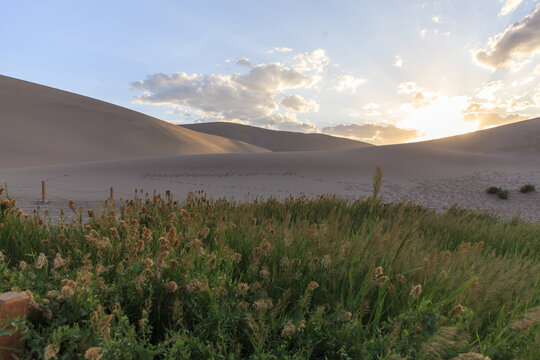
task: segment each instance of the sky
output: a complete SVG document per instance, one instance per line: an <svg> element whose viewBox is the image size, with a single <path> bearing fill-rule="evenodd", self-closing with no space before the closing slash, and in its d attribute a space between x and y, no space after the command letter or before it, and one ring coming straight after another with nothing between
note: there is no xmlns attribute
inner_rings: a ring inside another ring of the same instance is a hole
<svg viewBox="0 0 540 360"><path fill-rule="evenodd" d="M178 124L214 121L228 121L281 130L322 133L347 137L380 145L425 140L478 130L540 116L540 0L470 0L416 1L412 0L358 1L204 1L22 1L0 0L0 74L54 87L99 99Z"/></svg>

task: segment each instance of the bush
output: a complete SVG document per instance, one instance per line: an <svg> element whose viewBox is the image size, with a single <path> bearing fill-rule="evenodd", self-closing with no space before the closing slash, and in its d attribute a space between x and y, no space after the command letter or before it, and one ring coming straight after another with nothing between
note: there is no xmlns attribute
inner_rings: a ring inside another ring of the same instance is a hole
<svg viewBox="0 0 540 360"><path fill-rule="evenodd" d="M502 199L508 199L508 190L500 189L499 190L497 193L498 197Z"/></svg>
<svg viewBox="0 0 540 360"><path fill-rule="evenodd" d="M498 187L494 186L490 186L486 191L486 193L492 195L498 193L501 189Z"/></svg>
<svg viewBox="0 0 540 360"><path fill-rule="evenodd" d="M527 185L522 186L520 190L521 193L535 192L536 190L535 185L529 184L525 184Z"/></svg>

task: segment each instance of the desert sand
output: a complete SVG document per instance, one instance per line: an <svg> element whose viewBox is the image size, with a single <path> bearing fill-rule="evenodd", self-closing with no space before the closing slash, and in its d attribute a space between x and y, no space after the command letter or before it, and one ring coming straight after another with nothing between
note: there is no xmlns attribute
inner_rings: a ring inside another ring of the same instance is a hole
<svg viewBox="0 0 540 360"><path fill-rule="evenodd" d="M226 122L210 122L206 123L198 123L182 125L182 127L204 133L221 136L245 142L275 152L333 150L348 149L371 146L373 145L366 143L345 138L314 133L307 134L296 132L265 129L252 126Z"/></svg>
<svg viewBox="0 0 540 360"><path fill-rule="evenodd" d="M67 163L173 155L262 151L266 150L238 141L188 130L134 111L90 98L48 87L0 75L0 169Z"/></svg>
<svg viewBox="0 0 540 360"><path fill-rule="evenodd" d="M41 181L46 180L48 204L41 205L57 220L61 209L68 209L67 202L71 199L84 208L99 206L109 196L109 187L114 187L116 200L133 197L135 188L163 193L169 189L175 199L183 200L188 192L202 190L214 198L227 197L241 201L251 198L302 196L315 197L322 194L336 194L352 200L370 195L372 191L372 175L379 164L383 171L382 197L385 202L408 200L442 211L455 204L472 209L483 210L507 218L518 214L527 219L540 222L540 197L538 193L521 194L518 188L528 183L540 185L540 118L464 135L424 142L386 146L368 146L337 150L270 152L265 149L227 138L204 134L168 124L153 118L99 101L8 78L0 78L0 99L2 103L0 143L0 183L8 183L8 192L25 212L32 212L41 198ZM485 193L485 189L492 185L509 189L509 200L503 200ZM240 134L237 138L247 139L250 134ZM92 125L80 129L86 122Z"/></svg>

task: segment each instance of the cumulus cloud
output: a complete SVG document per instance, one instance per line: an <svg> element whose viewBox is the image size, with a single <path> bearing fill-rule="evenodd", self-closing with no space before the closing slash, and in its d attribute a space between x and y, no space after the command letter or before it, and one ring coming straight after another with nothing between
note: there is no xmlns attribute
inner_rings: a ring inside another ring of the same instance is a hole
<svg viewBox="0 0 540 360"><path fill-rule="evenodd" d="M506 15L514 11L523 1L524 0L506 0L504 5L499 13L499 16Z"/></svg>
<svg viewBox="0 0 540 360"><path fill-rule="evenodd" d="M159 74L154 74L132 84L132 89L145 91L135 98L135 102L158 105L183 106L200 110L203 117L230 120L236 119L243 120L265 117L271 115L278 107L273 97L277 92L300 87L310 87L314 78L278 63L256 65L246 74L237 73L232 75L212 74L201 75L193 74L189 75L183 72L178 72L171 75Z"/></svg>
<svg viewBox="0 0 540 360"><path fill-rule="evenodd" d="M338 91L336 92L341 92L350 91L351 93L355 93L358 87L365 83L367 81L366 79L358 78L352 75L348 74L346 75L342 75L338 76L339 81L337 85L332 89Z"/></svg>
<svg viewBox="0 0 540 360"><path fill-rule="evenodd" d="M377 145L381 145L401 143L415 139L422 135L418 130L408 129L402 129L390 124L372 123L366 123L364 124L341 124L334 126L326 127L321 130L322 132L330 135L334 135L352 138Z"/></svg>
<svg viewBox="0 0 540 360"><path fill-rule="evenodd" d="M298 71L303 72L314 72L317 74L324 72L327 69L330 62L328 57L326 54L324 49L317 49L310 53L307 52L298 54L293 57L293 61L294 63L293 68Z"/></svg>
<svg viewBox="0 0 540 360"><path fill-rule="evenodd" d="M511 25L503 32L490 39L488 44L490 49L482 49L475 52L474 57L479 64L490 68L494 70L501 69L506 69L517 70L535 55L540 52L540 4L532 13L526 16L523 20Z"/></svg>
<svg viewBox="0 0 540 360"><path fill-rule="evenodd" d="M378 104L374 103L366 103L362 108L367 116L371 116L374 117L382 115L382 113L378 110L380 107Z"/></svg>
<svg viewBox="0 0 540 360"><path fill-rule="evenodd" d="M251 63L250 59L246 58L247 57L243 57L241 58L236 60L236 63L237 65L251 67Z"/></svg>
<svg viewBox="0 0 540 360"><path fill-rule="evenodd" d="M282 106L289 110L300 112L308 112L312 111L317 112L319 109L319 105L313 100L306 100L301 96L295 94L282 98L280 102Z"/></svg>
<svg viewBox="0 0 540 360"><path fill-rule="evenodd" d="M401 68L403 64L403 60L401 56L400 55L396 55L395 57L395 61L393 65L395 67Z"/></svg>
<svg viewBox="0 0 540 360"><path fill-rule="evenodd" d="M517 114L511 114L503 115L499 113L485 107L481 104L477 103L471 103L467 109L463 113L464 115L463 120L467 122L478 122L478 128L481 129L508 124L524 120L528 117Z"/></svg>
<svg viewBox="0 0 540 360"><path fill-rule="evenodd" d="M295 89L313 89L328 66L329 60L324 50L318 49L312 52L300 53L290 59L290 65L279 63L265 63L253 66L248 58L240 58L235 61L236 64L250 67L246 72L238 72L231 74L188 74L184 72L177 72L171 75L158 73L147 76L144 80L140 80L131 84L132 89L140 91L139 95L134 98L134 102L168 107L167 111L179 114L183 117L192 117L194 121L229 121L285 130L312 132L318 129L308 120L297 118L295 112L302 113L320 110L317 101L289 93ZM280 111L279 103L283 106Z"/></svg>
<svg viewBox="0 0 540 360"><path fill-rule="evenodd" d="M277 113L271 114L273 115L250 120L250 124L254 125L273 129L274 128L278 128L281 130L291 131L308 132L316 132L317 130L316 126L307 120L301 121L297 119L296 114L292 113L284 113L286 114Z"/></svg>
<svg viewBox="0 0 540 360"><path fill-rule="evenodd" d="M428 91L420 87L413 81L409 81L407 82L403 82L398 85L398 93L404 94L408 94L412 95L412 100L410 104L415 108L420 108L428 105L439 97L439 93Z"/></svg>

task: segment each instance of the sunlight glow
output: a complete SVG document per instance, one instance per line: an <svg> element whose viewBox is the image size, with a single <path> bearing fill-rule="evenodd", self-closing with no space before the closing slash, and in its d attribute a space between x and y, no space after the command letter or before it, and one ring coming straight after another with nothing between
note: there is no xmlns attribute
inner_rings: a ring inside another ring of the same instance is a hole
<svg viewBox="0 0 540 360"><path fill-rule="evenodd" d="M416 107L410 103L402 105L401 109L405 114L405 119L399 125L400 127L416 129L420 130L425 135L420 138L414 139L414 141L427 140L461 134L478 130L479 122L463 121L463 111L467 108L468 104L467 98L463 96L455 97L439 96L428 104L421 107Z"/></svg>

